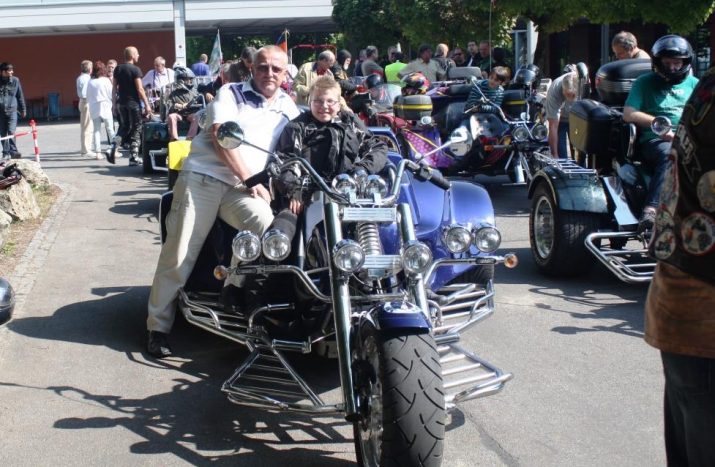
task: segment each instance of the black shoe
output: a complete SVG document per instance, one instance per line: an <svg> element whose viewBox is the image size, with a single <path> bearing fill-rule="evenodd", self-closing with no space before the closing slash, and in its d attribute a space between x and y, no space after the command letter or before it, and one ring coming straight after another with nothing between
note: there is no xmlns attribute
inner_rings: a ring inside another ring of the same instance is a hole
<svg viewBox="0 0 715 467"><path fill-rule="evenodd" d="M168 334L156 331L149 331L147 346L147 352L152 356L156 358L165 358L171 356L172 352L168 342Z"/></svg>
<svg viewBox="0 0 715 467"><path fill-rule="evenodd" d="M116 156L118 149L118 147L116 143L114 143L106 154L106 161L112 164L115 164L116 160Z"/></svg>
<svg viewBox="0 0 715 467"><path fill-rule="evenodd" d="M641 234L645 232L652 232L655 223L656 211L651 209L646 209L648 210L644 210L639 221L637 232Z"/></svg>
<svg viewBox="0 0 715 467"><path fill-rule="evenodd" d="M129 158L129 166L135 166L139 165L138 156L137 154L132 153Z"/></svg>
<svg viewBox="0 0 715 467"><path fill-rule="evenodd" d="M19 159L23 156L22 155L21 153L16 151L10 154L10 158L15 159Z"/></svg>

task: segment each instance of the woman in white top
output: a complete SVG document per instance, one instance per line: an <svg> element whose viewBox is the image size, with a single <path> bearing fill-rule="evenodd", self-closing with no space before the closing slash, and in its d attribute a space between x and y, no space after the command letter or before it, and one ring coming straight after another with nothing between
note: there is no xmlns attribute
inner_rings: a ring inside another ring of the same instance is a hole
<svg viewBox="0 0 715 467"><path fill-rule="evenodd" d="M96 159L100 159L104 158L101 147L101 129L102 123L104 123L107 135L108 141L110 145L114 137L114 128L112 112L112 83L108 76L108 72L105 64L101 61L97 61L94 65L90 80L87 86L87 98L90 116L94 126L93 149Z"/></svg>

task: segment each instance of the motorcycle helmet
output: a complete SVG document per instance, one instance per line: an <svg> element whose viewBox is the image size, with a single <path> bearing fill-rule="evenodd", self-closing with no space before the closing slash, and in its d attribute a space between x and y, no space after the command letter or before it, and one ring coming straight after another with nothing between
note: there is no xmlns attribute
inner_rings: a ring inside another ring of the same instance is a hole
<svg viewBox="0 0 715 467"><path fill-rule="evenodd" d="M431 82L425 77L423 73L419 72L415 72L409 74L402 78L402 82L404 83L404 87L402 89L402 95L408 95L425 94L429 90Z"/></svg>
<svg viewBox="0 0 715 467"><path fill-rule="evenodd" d="M195 75L191 69L182 66L178 66L174 68L175 76L175 83L180 86L182 86L189 90L194 89L195 85Z"/></svg>
<svg viewBox="0 0 715 467"><path fill-rule="evenodd" d="M681 37L676 35L667 35L658 39L654 44L651 51L652 59L652 68L654 72L669 84L678 84L684 81L691 70L693 55L693 51L691 46L688 41ZM683 63L682 67L677 70L671 70L663 65L663 58L675 58L682 59Z"/></svg>
<svg viewBox="0 0 715 467"><path fill-rule="evenodd" d="M371 74L365 78L364 84L365 86L368 90L376 87L382 84L383 81L379 74Z"/></svg>
<svg viewBox="0 0 715 467"><path fill-rule="evenodd" d="M531 64L520 67L516 72L512 83L515 88L530 88L538 85L540 78L540 71L539 67L533 64Z"/></svg>

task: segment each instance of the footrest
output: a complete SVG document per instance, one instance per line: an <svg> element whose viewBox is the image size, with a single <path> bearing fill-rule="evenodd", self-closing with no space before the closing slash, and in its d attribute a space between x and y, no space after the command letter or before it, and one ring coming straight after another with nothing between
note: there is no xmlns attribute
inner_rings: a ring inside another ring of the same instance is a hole
<svg viewBox="0 0 715 467"><path fill-rule="evenodd" d="M317 414L332 414L341 412L341 408L335 405L326 405L290 365L281 352L264 344L254 344L252 352L227 381L222 385L222 391L226 393L231 401L237 404L276 410L286 410Z"/></svg>
<svg viewBox="0 0 715 467"><path fill-rule="evenodd" d="M166 162L166 158L168 154L167 148L163 148L158 150L150 150L149 155L151 162L152 169L156 171L163 171L168 172L168 167ZM157 164L157 158L164 158L164 165Z"/></svg>
<svg viewBox="0 0 715 467"><path fill-rule="evenodd" d="M502 390L507 382L514 376L510 373L504 373L496 367L485 361L456 343L438 345L438 350L440 357L445 395L445 402L447 410L453 410L458 403L473 399L492 395Z"/></svg>
<svg viewBox="0 0 715 467"><path fill-rule="evenodd" d="M651 282L655 269L656 263L649 255L645 242L642 237L634 232L597 232L588 235L584 242L587 249L603 264L622 281L629 283ZM619 240L625 243L622 249L607 248L600 246L601 240ZM639 248L627 250L626 245L629 240L636 240L641 244Z"/></svg>

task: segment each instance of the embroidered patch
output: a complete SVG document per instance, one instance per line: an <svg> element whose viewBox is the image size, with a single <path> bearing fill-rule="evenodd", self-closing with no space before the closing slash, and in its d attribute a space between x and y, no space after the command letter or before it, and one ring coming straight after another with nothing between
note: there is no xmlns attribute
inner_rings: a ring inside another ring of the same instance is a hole
<svg viewBox="0 0 715 467"><path fill-rule="evenodd" d="M715 212L715 171L709 171L702 175L698 181L697 186L697 196L701 207L708 212Z"/></svg>
<svg viewBox="0 0 715 467"><path fill-rule="evenodd" d="M661 260L666 259L671 256L675 248L676 243L674 234L673 230L667 230L658 234L658 235L654 242L653 249L656 258Z"/></svg>
<svg viewBox="0 0 715 467"><path fill-rule="evenodd" d="M703 255L709 253L715 246L715 220L703 213L693 213L683 220L681 227L681 233L683 248L687 253L694 255Z"/></svg>

